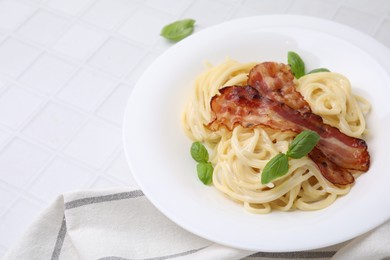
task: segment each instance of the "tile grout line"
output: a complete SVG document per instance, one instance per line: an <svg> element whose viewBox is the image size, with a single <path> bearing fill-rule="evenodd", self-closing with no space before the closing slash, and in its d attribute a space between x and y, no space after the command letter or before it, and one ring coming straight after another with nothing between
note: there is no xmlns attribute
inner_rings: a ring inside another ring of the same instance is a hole
<svg viewBox="0 0 390 260"><path fill-rule="evenodd" d="M378 33L380 29L383 25L385 22L387 18L387 14L383 14L380 18L381 19L380 21L373 30L371 36L377 40L377 38L376 38Z"/></svg>
<svg viewBox="0 0 390 260"><path fill-rule="evenodd" d="M283 13L287 13L292 7L296 1L295 0L291 0L285 7L285 10L284 8Z"/></svg>
<svg viewBox="0 0 390 260"><path fill-rule="evenodd" d="M246 0L239 0L239 1L233 4L231 12L228 16L226 20L224 21L228 21L233 20L238 18L233 17L235 16L237 12L243 4L243 2Z"/></svg>
<svg viewBox="0 0 390 260"><path fill-rule="evenodd" d="M387 13L379 14L373 14L372 12L356 7L352 6L348 6L346 3L346 0L342 0L338 3L339 5L334 15L333 14L332 20L334 20L335 16L337 13L342 7L347 8L361 12L365 14L379 18L380 20L371 31L370 34L363 32L364 33L376 39L375 36L384 22L388 14ZM357 28L354 29L358 30Z"/></svg>
<svg viewBox="0 0 390 260"><path fill-rule="evenodd" d="M339 0L337 3L338 6L337 7L335 10L335 11L331 17L330 16L330 20L335 21L335 18L337 14L344 5L344 4L346 0Z"/></svg>

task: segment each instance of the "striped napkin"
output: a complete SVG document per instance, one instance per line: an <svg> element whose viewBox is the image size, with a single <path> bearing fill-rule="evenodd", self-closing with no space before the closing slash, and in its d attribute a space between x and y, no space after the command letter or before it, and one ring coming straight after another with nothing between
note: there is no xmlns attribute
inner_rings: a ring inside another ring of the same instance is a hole
<svg viewBox="0 0 390 260"><path fill-rule="evenodd" d="M182 229L159 212L146 198L141 190L121 189L98 191L83 191L70 193L59 196L40 216L16 245L6 254L4 259L96 259L105 260L150 259L158 260L173 259L273 259L390 259L390 221L377 229L352 241L331 247L312 251L276 253L243 251L219 245L194 235Z"/></svg>

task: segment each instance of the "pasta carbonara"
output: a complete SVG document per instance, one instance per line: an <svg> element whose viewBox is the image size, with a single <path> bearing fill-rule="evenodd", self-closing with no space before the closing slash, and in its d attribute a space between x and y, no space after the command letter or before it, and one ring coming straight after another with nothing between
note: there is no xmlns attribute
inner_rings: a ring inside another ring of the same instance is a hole
<svg viewBox="0 0 390 260"><path fill-rule="evenodd" d="M260 184L262 170L269 160L279 153L285 153L297 133L289 131L282 131L260 126L252 128L245 128L237 125L232 131L222 128L217 131L212 131L206 127L211 119L210 99L224 86L241 85L246 85L249 72L257 63L242 63L228 59L217 66L210 66L196 78L191 96L182 115L182 125L187 136L193 140L202 142L209 148L211 161L214 168L212 181L214 186L225 195L243 205L247 210L256 213L268 213L273 209L284 211L296 209L303 210L316 210L326 207L335 201L337 197L349 192L351 185L334 185L323 177L316 164L307 155L300 159L289 159L289 169L287 174L267 184ZM336 127L342 132L349 136L360 137L365 133L366 129L364 114L368 112L370 105L366 100L353 94L350 83L346 77L334 72L322 72L305 75L298 80L294 79L295 86L305 99L314 113L321 116L326 124Z"/></svg>

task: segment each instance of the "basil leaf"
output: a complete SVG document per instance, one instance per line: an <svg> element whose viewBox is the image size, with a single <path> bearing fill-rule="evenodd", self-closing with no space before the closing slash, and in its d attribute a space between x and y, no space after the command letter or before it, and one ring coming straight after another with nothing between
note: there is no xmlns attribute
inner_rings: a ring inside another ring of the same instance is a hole
<svg viewBox="0 0 390 260"><path fill-rule="evenodd" d="M288 63L290 66L295 78L299 79L301 77L305 75L305 65L303 61L299 55L296 53L291 51L289 52L288 53Z"/></svg>
<svg viewBox="0 0 390 260"><path fill-rule="evenodd" d="M206 185L211 184L212 182L212 177L214 168L213 167L210 162L206 163L203 163L203 162L197 164L197 174L199 179Z"/></svg>
<svg viewBox="0 0 390 260"><path fill-rule="evenodd" d="M321 72L330 72L330 70L326 68L319 68L312 70L306 74L309 74Z"/></svg>
<svg viewBox="0 0 390 260"><path fill-rule="evenodd" d="M320 137L316 132L308 130L304 130L306 131L303 131L295 137L292 143L291 143L287 152L287 156L293 158L298 159L306 155L313 149L320 139Z"/></svg>
<svg viewBox="0 0 390 260"><path fill-rule="evenodd" d="M164 26L160 33L160 35L170 40L175 41L179 41L186 37L192 33L194 29L195 20L191 19L182 19L184 20L179 20L168 25Z"/></svg>
<svg viewBox="0 0 390 260"><path fill-rule="evenodd" d="M192 145L190 150L192 158L197 162L201 163L204 162L204 163L208 162L209 159L209 155L207 150L202 143L198 142L194 142Z"/></svg>
<svg viewBox="0 0 390 260"><path fill-rule="evenodd" d="M262 184L266 184L270 182L275 179L284 175L288 172L288 158L285 154L281 153L274 157L267 163L262 172L261 177L261 182Z"/></svg>

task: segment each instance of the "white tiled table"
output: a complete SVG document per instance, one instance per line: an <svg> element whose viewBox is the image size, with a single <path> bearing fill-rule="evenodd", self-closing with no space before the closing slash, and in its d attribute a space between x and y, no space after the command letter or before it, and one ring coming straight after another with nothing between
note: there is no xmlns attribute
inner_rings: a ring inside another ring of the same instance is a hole
<svg viewBox="0 0 390 260"><path fill-rule="evenodd" d="M121 142L121 123L126 102L137 79L147 66L160 54L172 45L158 35L163 25L181 18L192 18L197 20L195 32L217 23L236 18L253 15L282 13L312 15L344 23L372 36L390 47L390 0L214 0L151 0L147 1L127 0L2 0L0 4L0 258L7 249L23 232L41 210L60 193L71 190L136 185L126 165Z"/></svg>

